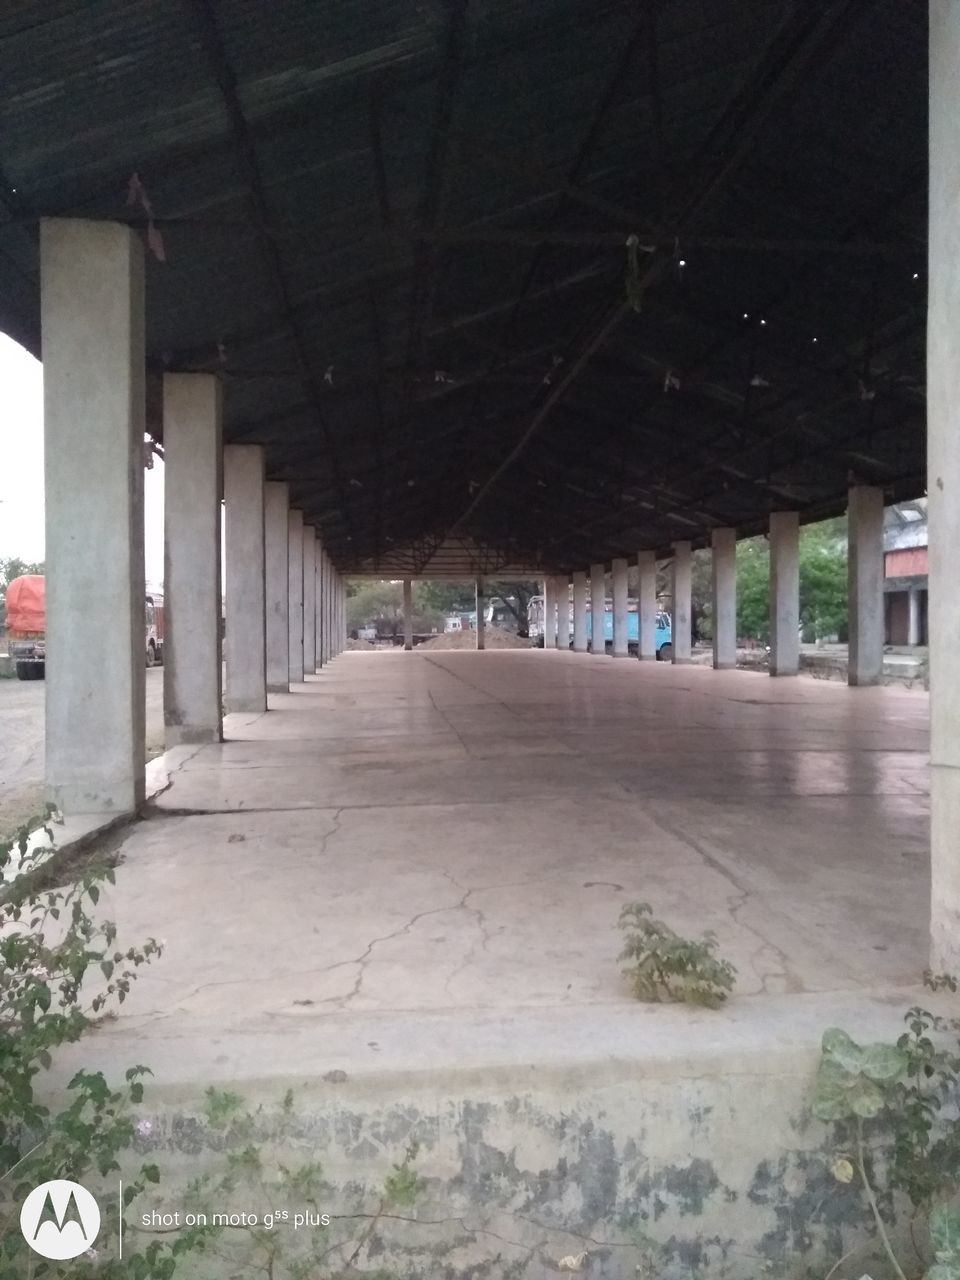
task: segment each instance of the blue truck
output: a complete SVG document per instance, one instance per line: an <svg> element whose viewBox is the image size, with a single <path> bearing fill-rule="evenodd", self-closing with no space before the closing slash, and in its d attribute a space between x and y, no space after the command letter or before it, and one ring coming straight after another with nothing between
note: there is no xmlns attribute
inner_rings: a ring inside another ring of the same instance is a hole
<svg viewBox="0 0 960 1280"><path fill-rule="evenodd" d="M658 610L655 633L655 649L657 659L669 661L672 657L672 628L670 614ZM543 646L543 596L531 597L528 606L529 636ZM638 618L635 601L631 601L631 608L627 615L628 631L628 647L630 652L636 654L638 650ZM604 617L604 631L605 649L612 649L613 637L613 618L612 605L608 604ZM592 645L592 613L589 605L586 614L587 636ZM570 633L572 641L573 619L571 607L570 616Z"/></svg>
<svg viewBox="0 0 960 1280"><path fill-rule="evenodd" d="M656 659L669 661L672 657L672 630L670 614L658 611L654 636ZM637 653L639 645L639 620L637 612L629 611L627 617L627 628L628 648L631 653ZM613 641L613 612L611 607L604 612L604 640L606 649L612 649ZM586 616L587 636L593 649L593 639L592 610L588 607Z"/></svg>

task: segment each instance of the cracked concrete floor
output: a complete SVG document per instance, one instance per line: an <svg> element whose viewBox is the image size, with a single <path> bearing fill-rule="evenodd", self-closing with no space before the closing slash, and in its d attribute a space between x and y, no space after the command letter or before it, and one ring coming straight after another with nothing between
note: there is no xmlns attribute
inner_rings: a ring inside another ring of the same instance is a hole
<svg viewBox="0 0 960 1280"><path fill-rule="evenodd" d="M927 700L925 694L893 688L851 690L834 683L534 651L344 654L318 676L272 700L267 716L228 716L225 744L195 749L177 765L149 820L132 827L107 907L128 942L152 934L166 940L166 955L139 978L121 1018L162 1018L167 1029L194 1017L234 1031L342 1014L578 1008L632 1004L617 963L620 905L639 898L684 934L712 928L739 971L740 996L880 991L915 983L925 961L927 918Z"/></svg>

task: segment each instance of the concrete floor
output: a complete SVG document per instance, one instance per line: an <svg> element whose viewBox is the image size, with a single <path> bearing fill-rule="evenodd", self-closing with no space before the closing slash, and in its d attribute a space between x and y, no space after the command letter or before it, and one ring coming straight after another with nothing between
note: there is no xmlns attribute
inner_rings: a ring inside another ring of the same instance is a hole
<svg viewBox="0 0 960 1280"><path fill-rule="evenodd" d="M857 1188L841 1202L829 1170L837 1139L808 1113L823 1029L841 1025L862 1041L895 1039L913 1002L956 1014L948 998L916 989L927 951L927 695L898 688L850 689L833 682L536 651L347 653L257 717L228 716L223 746L178 748L150 766L163 788L124 841L116 885L101 900L125 947L152 934L166 941L163 959L142 972L119 1016L56 1055L54 1089L80 1067L117 1079L130 1063L148 1064L149 1149L163 1165L164 1209L188 1203L177 1182L222 1169L223 1136L204 1117L203 1090L220 1083L271 1116L289 1089L296 1121L276 1150L283 1163L320 1159L334 1212L354 1213L358 1187L372 1205L412 1136L421 1145L416 1168L428 1189L408 1240L402 1216L387 1251L399 1275L470 1275L541 1280L562 1270L559 1259L589 1251L593 1274L624 1280L637 1274L636 1228L665 1251L664 1280L754 1280L760 1257L781 1280L823 1273L869 1229ZM619 907L637 898L688 935L711 927L740 972L736 995L720 1012L634 1002L617 964ZM848 1280L873 1267L855 1254Z"/></svg>
<svg viewBox="0 0 960 1280"><path fill-rule="evenodd" d="M927 697L891 688L852 690L823 682L535 651L484 653L348 653L258 717L228 716L224 745L184 749L170 757L171 783L123 845L124 863L108 905L125 938L164 937L168 952L137 981L124 1017L201 1018L240 1030L278 1018L362 1014L632 1005L617 963L620 904L639 898L683 934L712 928L739 971L738 997L883 990L915 983L925 963L927 916Z"/></svg>

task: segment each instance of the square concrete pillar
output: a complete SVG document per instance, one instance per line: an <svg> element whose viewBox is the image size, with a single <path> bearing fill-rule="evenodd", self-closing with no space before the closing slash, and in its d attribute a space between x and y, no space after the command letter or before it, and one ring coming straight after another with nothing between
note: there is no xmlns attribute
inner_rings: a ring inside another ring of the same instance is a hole
<svg viewBox="0 0 960 1280"><path fill-rule="evenodd" d="M883 533L884 497L882 489L868 486L854 486L848 492L848 684L852 686L879 684L882 672L884 636L884 609L883 590L884 568Z"/></svg>
<svg viewBox="0 0 960 1280"><path fill-rule="evenodd" d="M921 626L920 589L912 586L908 591L908 629L907 644L915 647L921 643Z"/></svg>
<svg viewBox="0 0 960 1280"><path fill-rule="evenodd" d="M561 651L568 651L570 646L570 597L569 584L566 577L558 577L555 581L555 589L557 609L556 648Z"/></svg>
<svg viewBox="0 0 960 1280"><path fill-rule="evenodd" d="M345 590L342 575L337 571L335 577L336 586L335 593L336 621L335 631L336 651L338 655L344 651L345 645Z"/></svg>
<svg viewBox="0 0 960 1280"><path fill-rule="evenodd" d="M629 593L627 559L618 557L612 561L613 607L613 636L612 657L629 657L628 613Z"/></svg>
<svg viewBox="0 0 960 1280"><path fill-rule="evenodd" d="M329 557L324 551L324 571L323 575L324 585L324 662L330 662L334 656L333 645L333 612L332 595L333 591L332 568Z"/></svg>
<svg viewBox="0 0 960 1280"><path fill-rule="evenodd" d="M638 553L638 657L642 660L656 660L657 593L657 570L656 555L654 551L645 550Z"/></svg>
<svg viewBox="0 0 960 1280"><path fill-rule="evenodd" d="M556 633L557 625L555 580L547 575L543 583L543 644L544 650L556 650Z"/></svg>
<svg viewBox="0 0 960 1280"><path fill-rule="evenodd" d="M145 786L145 600L143 526L143 446L145 415L144 276L139 234L112 223L44 219L40 228L45 458L46 615L45 758L47 798L68 814L132 813L143 800Z"/></svg>
<svg viewBox="0 0 960 1280"><path fill-rule="evenodd" d="M605 568L602 563L592 564L590 570L591 589L590 612L590 650L593 655L605 655L606 601L606 579Z"/></svg>
<svg viewBox="0 0 960 1280"><path fill-rule="evenodd" d="M588 649L587 604L587 575L585 571L574 571L573 576L573 645L575 653L586 653Z"/></svg>
<svg viewBox="0 0 960 1280"><path fill-rule="evenodd" d="M222 442L221 387L215 375L196 373L168 373L163 375L163 402L165 481L164 599L165 609L164 663L164 719L166 747L222 741L221 544Z"/></svg>
<svg viewBox="0 0 960 1280"><path fill-rule="evenodd" d="M322 539L318 538L316 568L317 616L317 628L316 637L318 668L322 667L328 660L327 649L327 632L326 611L327 607L326 586L326 554L323 546Z"/></svg>
<svg viewBox="0 0 960 1280"><path fill-rule="evenodd" d="M476 647L477 651L485 649L485 621L486 599L484 581L479 576L476 580L476 608L477 616L476 639Z"/></svg>
<svg viewBox="0 0 960 1280"><path fill-rule="evenodd" d="M690 540L673 542L672 579L672 663L677 664L689 663L691 659L692 639L691 615L692 611L692 552Z"/></svg>
<svg viewBox="0 0 960 1280"><path fill-rule="evenodd" d="M315 674L317 665L316 650L316 601L315 532L312 526L305 525L303 531L303 671L304 675Z"/></svg>
<svg viewBox="0 0 960 1280"><path fill-rule="evenodd" d="M224 641L226 677L224 705L228 712L262 712L266 710L266 623L264 515L264 452L260 445L226 445L223 452L225 543L225 594L226 620Z"/></svg>
<svg viewBox="0 0 960 1280"><path fill-rule="evenodd" d="M324 660L323 655L323 553L322 544L319 534L315 533L314 548L314 583L315 605L315 619L314 640L317 671L321 668Z"/></svg>
<svg viewBox="0 0 960 1280"><path fill-rule="evenodd" d="M719 670L736 668L737 657L736 529L731 528L715 528L711 534L712 553L713 655L713 667Z"/></svg>
<svg viewBox="0 0 960 1280"><path fill-rule="evenodd" d="M403 611L404 633L404 651L413 651L413 615L412 592L412 581L408 579L403 579Z"/></svg>
<svg viewBox="0 0 960 1280"><path fill-rule="evenodd" d="M289 487L287 483L268 481L265 485L265 550L267 677L268 692L289 692Z"/></svg>
<svg viewBox="0 0 960 1280"><path fill-rule="evenodd" d="M291 508L288 513L289 545L288 558L289 630L289 681L302 683L304 671L304 575L303 552L303 511Z"/></svg>
<svg viewBox="0 0 960 1280"><path fill-rule="evenodd" d="M770 566L770 652L769 671L771 676L797 675L799 668L799 523L797 511L771 512L769 528Z"/></svg>
<svg viewBox="0 0 960 1280"><path fill-rule="evenodd" d="M927 447L929 558L928 637L930 657L931 771L932 965L934 972L960 973L960 750L960 594L957 590L957 550L960 546L960 315L960 155L956 135L960 96L960 7L952 0L932 0L930 7L930 165L927 348Z"/></svg>

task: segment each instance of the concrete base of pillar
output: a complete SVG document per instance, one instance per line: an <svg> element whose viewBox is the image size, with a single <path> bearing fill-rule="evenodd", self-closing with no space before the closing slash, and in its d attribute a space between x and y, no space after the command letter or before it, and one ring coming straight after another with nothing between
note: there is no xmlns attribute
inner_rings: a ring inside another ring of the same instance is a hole
<svg viewBox="0 0 960 1280"><path fill-rule="evenodd" d="M714 662L713 669L718 670L732 670L737 668L736 662Z"/></svg>
<svg viewBox="0 0 960 1280"><path fill-rule="evenodd" d="M638 660L644 662L653 662L657 661L656 654L642 654L638 656Z"/></svg>
<svg viewBox="0 0 960 1280"><path fill-rule="evenodd" d="M175 726L167 722L165 726L165 741L167 749L178 746L199 745L222 742L222 733L207 727Z"/></svg>
<svg viewBox="0 0 960 1280"><path fill-rule="evenodd" d="M960 828L960 768L933 764L930 768L931 790L931 968L934 973L960 973L960 861L954 856L956 833Z"/></svg>

